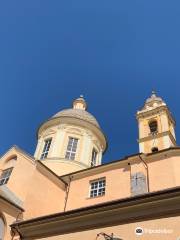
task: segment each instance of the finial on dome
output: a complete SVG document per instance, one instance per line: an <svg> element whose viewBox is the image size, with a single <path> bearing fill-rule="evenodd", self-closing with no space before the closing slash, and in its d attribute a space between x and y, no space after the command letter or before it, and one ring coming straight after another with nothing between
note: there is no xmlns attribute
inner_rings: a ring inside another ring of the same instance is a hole
<svg viewBox="0 0 180 240"><path fill-rule="evenodd" d="M75 99L73 102L73 108L76 109L86 110L87 108L87 104L85 100L83 95L81 94L79 98Z"/></svg>
<svg viewBox="0 0 180 240"><path fill-rule="evenodd" d="M156 91L152 90L152 94L151 97L156 97Z"/></svg>
<svg viewBox="0 0 180 240"><path fill-rule="evenodd" d="M164 104L165 104L161 97L158 97L156 93L157 92L153 90L150 97L146 100L145 104L149 104L147 105L154 103L152 102L156 102L155 101L160 103L160 102Z"/></svg>

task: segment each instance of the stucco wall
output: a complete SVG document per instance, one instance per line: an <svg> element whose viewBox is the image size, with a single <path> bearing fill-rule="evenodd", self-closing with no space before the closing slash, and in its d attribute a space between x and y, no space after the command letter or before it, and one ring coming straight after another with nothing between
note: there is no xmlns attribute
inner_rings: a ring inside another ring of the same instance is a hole
<svg viewBox="0 0 180 240"><path fill-rule="evenodd" d="M179 173L178 166L179 168L180 157L168 157L164 155L164 157L160 156L162 157L158 159L153 159L153 156L152 158L147 160L148 164L149 171L150 187L150 191L157 191L163 189L175 187L180 185L178 171Z"/></svg>
<svg viewBox="0 0 180 240"><path fill-rule="evenodd" d="M25 198L27 193L27 187L30 183L30 180L34 171L35 167L35 163L33 159L22 154L14 148L12 148L1 158L0 163L0 170L4 170L8 168L13 167L13 169L10 177L9 180L6 185L22 202Z"/></svg>
<svg viewBox="0 0 180 240"><path fill-rule="evenodd" d="M26 210L24 214L24 219L27 219L50 214L63 211L65 202L65 188L64 184L59 182L59 180L52 176L43 174L44 169L36 169L34 172L29 186L27 186L28 190L28 192L24 203L24 207Z"/></svg>
<svg viewBox="0 0 180 240"><path fill-rule="evenodd" d="M109 171L107 171L99 173L95 173L89 176L78 179L72 180L70 185L70 189L67 203L67 207L66 210L70 210L71 209L84 207L90 205L97 204L102 202L109 201L120 198L124 198L130 196L130 172L129 168L127 164L122 163L120 167L117 169L109 169ZM96 198L90 198L89 195L90 185L90 181L95 180L100 178L104 178L105 176L106 180L106 192L104 196L94 197Z"/></svg>

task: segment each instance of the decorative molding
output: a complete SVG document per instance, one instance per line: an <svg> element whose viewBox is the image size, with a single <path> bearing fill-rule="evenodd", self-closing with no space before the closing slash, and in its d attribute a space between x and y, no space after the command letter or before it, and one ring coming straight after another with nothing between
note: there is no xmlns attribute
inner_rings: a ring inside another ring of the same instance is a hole
<svg viewBox="0 0 180 240"><path fill-rule="evenodd" d="M153 117L153 115L160 115L165 113L166 114L167 114L169 120L173 122L174 125L175 123L175 121L169 110L167 106L161 106L153 109L150 109L145 111L141 111L137 112L136 116L137 120L144 119L148 117L152 117L151 116Z"/></svg>
<svg viewBox="0 0 180 240"><path fill-rule="evenodd" d="M86 130L85 133L88 137L92 139L93 137L93 135L90 131Z"/></svg>
<svg viewBox="0 0 180 240"><path fill-rule="evenodd" d="M67 125L65 124L59 124L57 128L58 129L62 130L66 129Z"/></svg>
<svg viewBox="0 0 180 240"><path fill-rule="evenodd" d="M154 136L150 134L149 136L142 138L141 137L138 141L139 143L151 140L155 139L153 138L157 139L164 136L169 136L174 143L175 145L176 143L176 142L174 138L174 137L170 131L164 131L166 132L157 133L155 137Z"/></svg>
<svg viewBox="0 0 180 240"><path fill-rule="evenodd" d="M49 135L57 133L56 132L56 131L51 129L47 129L46 131L42 133L42 137L45 137Z"/></svg>
<svg viewBox="0 0 180 240"><path fill-rule="evenodd" d="M81 129L73 127L68 127L67 129L66 127L66 132L72 134L74 134L83 135L83 131Z"/></svg>

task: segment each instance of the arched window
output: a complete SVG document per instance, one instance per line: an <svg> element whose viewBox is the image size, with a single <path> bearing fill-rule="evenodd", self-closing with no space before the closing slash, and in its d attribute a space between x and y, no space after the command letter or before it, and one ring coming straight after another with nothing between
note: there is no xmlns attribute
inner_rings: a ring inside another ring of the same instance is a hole
<svg viewBox="0 0 180 240"><path fill-rule="evenodd" d="M0 219L0 239L4 240L2 239L4 239L5 229L5 224L1 216Z"/></svg>
<svg viewBox="0 0 180 240"><path fill-rule="evenodd" d="M149 126L151 134L152 133L157 133L158 131L158 125L156 120L152 120L154 121L149 122Z"/></svg>
<svg viewBox="0 0 180 240"><path fill-rule="evenodd" d="M154 147L150 150L153 152L151 153L158 152L158 148L156 147Z"/></svg>

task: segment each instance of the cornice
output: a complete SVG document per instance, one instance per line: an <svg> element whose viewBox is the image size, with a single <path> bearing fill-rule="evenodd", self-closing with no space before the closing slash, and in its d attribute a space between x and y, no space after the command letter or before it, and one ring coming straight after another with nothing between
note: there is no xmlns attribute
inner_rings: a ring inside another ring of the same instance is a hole
<svg viewBox="0 0 180 240"><path fill-rule="evenodd" d="M72 173L66 174L61 176L61 178L65 180L69 178L69 176L73 176L75 178L80 178L86 176L92 175L98 173L107 171L111 169L119 168L120 166L125 167L129 162L133 163L137 159L139 159L139 155L144 156L142 157L147 158L153 156L154 159L158 158L162 155L163 158L164 154L169 154L177 156L177 155L180 156L180 147L176 146L177 147L171 147L166 149L160 150L158 152L143 154L145 153L136 153L131 155L125 156L123 158L116 160L100 165L85 169L77 171Z"/></svg>
<svg viewBox="0 0 180 240"><path fill-rule="evenodd" d="M164 131L166 132L157 133L154 137L151 133L149 136L142 138L138 139L138 141L139 143L151 140L156 138L156 139L164 136L169 135L173 143L176 145L176 142L171 132L169 131Z"/></svg>
<svg viewBox="0 0 180 240"><path fill-rule="evenodd" d="M166 113L171 121L172 121L174 125L176 124L175 120L167 106L160 106L153 109L150 109L146 111L141 111L137 112L136 116L137 120L153 116L153 115L162 113L166 112Z"/></svg>
<svg viewBox="0 0 180 240"><path fill-rule="evenodd" d="M13 229L18 227L18 229L24 239L34 239L57 235L60 235L79 231L83 231L99 227L103 227L121 224L124 223L157 218L161 218L166 216L179 215L180 211L180 186L175 188L167 189L155 192L148 193L141 195L136 196L112 201L91 206L60 213L50 215L33 219L28 220L17 223L11 225L12 230Z"/></svg>

